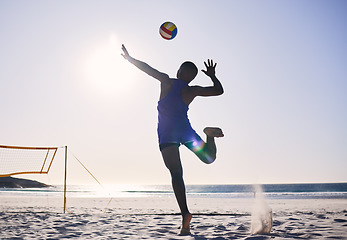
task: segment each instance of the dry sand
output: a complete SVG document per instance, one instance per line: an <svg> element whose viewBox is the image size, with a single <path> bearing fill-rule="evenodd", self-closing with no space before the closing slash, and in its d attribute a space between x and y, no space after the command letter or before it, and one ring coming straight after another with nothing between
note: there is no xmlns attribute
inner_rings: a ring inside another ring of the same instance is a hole
<svg viewBox="0 0 347 240"><path fill-rule="evenodd" d="M16 197L0 197L1 204L0 211L0 239L7 239L277 239L347 239L347 199L303 199L299 200L281 199L267 201L273 211L273 227L269 235L250 235L252 199L208 198L188 198L190 209L193 214L193 219L191 223L192 235L188 236L178 236L181 219L174 197L156 197L114 198L111 202L108 209L104 212L109 199L103 198L76 198L68 199L69 213L62 213L62 198L42 197Z"/></svg>

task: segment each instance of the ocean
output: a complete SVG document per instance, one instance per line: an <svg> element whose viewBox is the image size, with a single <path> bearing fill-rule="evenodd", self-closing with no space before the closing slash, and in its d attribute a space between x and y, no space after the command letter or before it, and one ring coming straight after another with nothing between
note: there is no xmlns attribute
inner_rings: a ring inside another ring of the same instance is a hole
<svg viewBox="0 0 347 240"><path fill-rule="evenodd" d="M267 184L261 185L264 193L265 198L272 199L347 199L347 183L312 183L308 184ZM72 198L79 197L83 198L108 197L151 197L155 196L162 197L174 194L170 185L107 185L103 186L79 185L69 185L67 188L67 197ZM187 197L218 198L254 198L254 185L245 184L245 185L186 185ZM0 188L0 196L34 196L55 197L62 196L63 192L63 186L52 186L44 188Z"/></svg>

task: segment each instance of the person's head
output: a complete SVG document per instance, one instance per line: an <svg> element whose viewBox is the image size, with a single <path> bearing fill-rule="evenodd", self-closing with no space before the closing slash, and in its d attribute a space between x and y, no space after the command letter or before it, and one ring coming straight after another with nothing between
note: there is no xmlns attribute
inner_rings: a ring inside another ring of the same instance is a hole
<svg viewBox="0 0 347 240"><path fill-rule="evenodd" d="M188 83L192 81L196 76L198 72L198 70L195 64L189 61L185 61L180 67L177 73L177 78L178 78Z"/></svg>

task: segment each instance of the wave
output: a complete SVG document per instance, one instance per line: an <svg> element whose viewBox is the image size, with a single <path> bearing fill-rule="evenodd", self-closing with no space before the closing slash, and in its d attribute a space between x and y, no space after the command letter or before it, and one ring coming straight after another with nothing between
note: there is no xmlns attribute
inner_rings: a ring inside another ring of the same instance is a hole
<svg viewBox="0 0 347 240"><path fill-rule="evenodd" d="M267 184L263 185L265 197L272 199L302 199L325 198L340 198L347 199L347 183L323 183L319 184ZM171 186L167 185L109 185L104 188L98 186L82 185L71 185L67 187L67 192L70 197L139 197L167 195L172 195L173 193ZM254 197L254 190L253 185L186 185L187 193L188 197L203 197L234 198L249 198ZM54 197L63 195L63 186L51 186L44 188L18 188L12 189L0 188L0 196L16 195L45 196L50 196Z"/></svg>

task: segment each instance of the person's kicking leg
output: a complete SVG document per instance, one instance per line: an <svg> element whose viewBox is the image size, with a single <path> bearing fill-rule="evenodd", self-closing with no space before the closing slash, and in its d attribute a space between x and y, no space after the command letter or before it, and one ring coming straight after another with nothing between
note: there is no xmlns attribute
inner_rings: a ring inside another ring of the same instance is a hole
<svg viewBox="0 0 347 240"><path fill-rule="evenodd" d="M207 164L214 162L216 158L216 154L217 150L215 142L215 138L224 137L224 135L221 129L220 128L212 127L207 127L203 130L206 135L206 144L204 141L200 140L199 142L194 141L186 143L185 142L185 146L195 153L199 158L202 161Z"/></svg>
<svg viewBox="0 0 347 240"><path fill-rule="evenodd" d="M192 216L189 211L186 200L186 192L185 185L183 179L183 171L180 158L179 150L177 144L172 144L162 149L161 152L166 166L169 170L171 175L172 182L172 186L183 218L182 223L181 235L186 235L190 234L190 227L189 227Z"/></svg>

